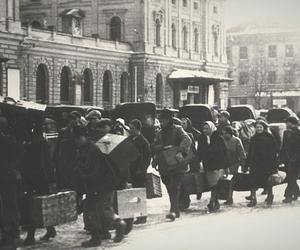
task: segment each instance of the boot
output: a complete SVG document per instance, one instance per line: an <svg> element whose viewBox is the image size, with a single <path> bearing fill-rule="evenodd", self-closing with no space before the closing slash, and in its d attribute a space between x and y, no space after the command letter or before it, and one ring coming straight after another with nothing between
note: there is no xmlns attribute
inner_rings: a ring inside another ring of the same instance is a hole
<svg viewBox="0 0 300 250"><path fill-rule="evenodd" d="M56 231L54 227L47 227L47 231L45 235L40 238L41 241L48 241L52 238L55 238L56 234Z"/></svg>
<svg viewBox="0 0 300 250"><path fill-rule="evenodd" d="M166 219L168 219L172 222L175 221L176 217L176 214L172 212L166 215Z"/></svg>
<svg viewBox="0 0 300 250"><path fill-rule="evenodd" d="M125 233L126 229L126 225L127 226L124 220L119 219L116 223L116 235L114 239L114 242L117 243L121 242L124 238Z"/></svg>
<svg viewBox="0 0 300 250"><path fill-rule="evenodd" d="M288 203L292 203L293 199L292 197L287 197L281 202L288 204Z"/></svg>
<svg viewBox="0 0 300 250"><path fill-rule="evenodd" d="M202 196L202 193L198 193L200 194L197 194L197 200L201 200Z"/></svg>
<svg viewBox="0 0 300 250"><path fill-rule="evenodd" d="M250 194L249 196L245 197L246 200L251 201L253 198L252 194L251 196Z"/></svg>
<svg viewBox="0 0 300 250"><path fill-rule="evenodd" d="M125 230L124 234L127 235L132 231L133 227L133 219L127 219L124 221L125 225Z"/></svg>
<svg viewBox="0 0 300 250"><path fill-rule="evenodd" d="M36 241L35 243L35 229L29 229L27 233L27 235L26 239L25 239L23 244L25 245L23 246L30 246L35 245Z"/></svg>
<svg viewBox="0 0 300 250"><path fill-rule="evenodd" d="M225 202L224 201L224 205L229 206L233 205L233 199L231 198L229 199Z"/></svg>
<svg viewBox="0 0 300 250"><path fill-rule="evenodd" d="M264 189L261 194L262 195L267 195L268 194L268 190L266 189Z"/></svg>
<svg viewBox="0 0 300 250"><path fill-rule="evenodd" d="M214 205L213 201L210 201L208 205L207 206L209 212L212 212L213 210Z"/></svg>
<svg viewBox="0 0 300 250"><path fill-rule="evenodd" d="M82 242L81 246L85 248L96 247L101 246L101 238L99 234L97 233L93 233L91 239L87 241L83 242Z"/></svg>
<svg viewBox="0 0 300 250"><path fill-rule="evenodd" d="M112 237L110 232L108 231L104 232L101 236L101 239L104 240L110 240Z"/></svg>
<svg viewBox="0 0 300 250"><path fill-rule="evenodd" d="M147 217L145 216L143 217L138 217L136 221L133 223L136 225L141 224L145 224L147 221Z"/></svg>
<svg viewBox="0 0 300 250"><path fill-rule="evenodd" d="M297 201L298 199L298 195L294 195L292 199L293 201Z"/></svg>
<svg viewBox="0 0 300 250"><path fill-rule="evenodd" d="M247 206L248 207L255 207L257 205L257 201L256 197L253 197L253 198Z"/></svg>
<svg viewBox="0 0 300 250"><path fill-rule="evenodd" d="M272 194L268 194L268 195L265 201L267 205L268 206L272 206L273 205L274 195Z"/></svg>

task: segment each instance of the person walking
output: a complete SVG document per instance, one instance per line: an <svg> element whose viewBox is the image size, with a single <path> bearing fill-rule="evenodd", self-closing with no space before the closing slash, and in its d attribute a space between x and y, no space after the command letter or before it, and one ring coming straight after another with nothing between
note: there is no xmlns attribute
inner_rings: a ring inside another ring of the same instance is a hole
<svg viewBox="0 0 300 250"><path fill-rule="evenodd" d="M275 139L273 135L269 132L267 123L263 121L257 121L256 126L256 132L254 136L250 140L249 152L247 157L246 166L250 170L251 184L251 188L250 203L246 206L251 207L256 206L257 202L256 196L256 192L258 188L266 188L268 192L266 202L268 206L272 206L274 197L272 184L268 182L270 176L278 171L277 150L277 144Z"/></svg>
<svg viewBox="0 0 300 250"><path fill-rule="evenodd" d="M206 174L208 185L211 191L211 196L210 201L208 205L209 212L214 212L220 209L220 205L218 200L217 191L217 185L220 179L224 174L225 169L229 168L229 165L226 151L226 147L224 141L217 131L217 129L214 123L210 121L204 122L203 130L203 134L200 136L198 148L198 153L200 161L202 161L204 169Z"/></svg>
<svg viewBox="0 0 300 250"><path fill-rule="evenodd" d="M5 116L0 116L0 181L0 235L1 233L0 249L5 249L16 250L15 235L18 229L20 216L19 212L17 194L17 179L20 179L20 175L18 170L16 168L16 164L15 160L16 154L16 149L12 139L9 135L7 130L8 126L8 121Z"/></svg>
<svg viewBox="0 0 300 250"><path fill-rule="evenodd" d="M145 188L146 186L146 180L147 170L150 164L151 160L151 154L150 145L146 138L143 136L141 132L142 128L142 123L137 119L130 121L129 128L129 132L131 140L132 138L133 143L136 147L138 149L139 155L138 159L131 165L129 170L130 174L130 182L132 183L132 187L135 188ZM146 223L147 217L140 217L133 223L136 224L141 224Z"/></svg>
<svg viewBox="0 0 300 250"><path fill-rule="evenodd" d="M79 126L80 127L75 127L73 131L76 145L79 149L76 158L76 169L84 187L84 192L86 195L86 202L83 213L88 223L86 223L87 229L91 234L91 239L82 243L82 247L96 247L101 245L103 235L106 233L106 229L112 227L116 228L116 235L113 242L120 242L124 237L124 233L126 226L125 222L118 217L115 213L112 205L113 199L113 194L115 187L115 179L114 174L105 157L97 146L92 141L88 139L87 131L85 127Z"/></svg>
<svg viewBox="0 0 300 250"><path fill-rule="evenodd" d="M242 168L244 168L246 159L246 155L241 140L237 137L234 136L234 132L232 127L230 126L225 126L222 131L222 133L226 148L229 167L227 174L230 174L234 176L232 180L234 186L234 182L235 176L238 172L239 167L242 166ZM228 205L232 205L233 203L233 193L231 193L229 199L223 204Z"/></svg>
<svg viewBox="0 0 300 250"><path fill-rule="evenodd" d="M297 118L293 117L289 117L286 121L287 127L287 131L284 132L283 141L282 147L280 153L280 159L281 163L285 164L287 171L287 180L288 184L285 193L285 199L282 201L285 203L290 203L297 200L300 194L299 187L297 183L298 178L300 173L300 132Z"/></svg>
<svg viewBox="0 0 300 250"><path fill-rule="evenodd" d="M221 135L222 135L223 128L227 126L230 126L231 125L230 118L230 113L227 111L222 111L221 113L220 111L218 122L217 130L220 136Z"/></svg>
<svg viewBox="0 0 300 250"><path fill-rule="evenodd" d="M172 221L180 217L179 200L180 196L180 192L184 175L187 169L187 164L182 164L184 155L187 155L190 149L192 143L190 138L186 132L184 131L182 127L173 124L173 115L171 111L167 109L164 109L159 117L161 126L161 130L157 134L153 146L153 153L157 155L155 157L158 161L158 169L160 173L162 180L165 185L167 189L170 201L170 213L165 217ZM164 151L172 148L176 148L177 152L174 158L179 163L175 166L170 167L167 163L164 157Z"/></svg>

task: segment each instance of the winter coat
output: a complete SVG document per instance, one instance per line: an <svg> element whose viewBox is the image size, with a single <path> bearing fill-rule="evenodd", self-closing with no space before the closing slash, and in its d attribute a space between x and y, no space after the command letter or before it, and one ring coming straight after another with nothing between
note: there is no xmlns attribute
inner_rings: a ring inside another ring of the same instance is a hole
<svg viewBox="0 0 300 250"><path fill-rule="evenodd" d="M99 148L93 142L89 141L86 145L82 146L79 150L76 159L76 166L75 168L79 175L81 180L84 187L84 193L88 195L93 195L97 193L100 194L111 192L115 189L115 176L111 167L106 159L105 155L101 152Z"/></svg>
<svg viewBox="0 0 300 250"><path fill-rule="evenodd" d="M208 172L216 170L225 169L229 168L229 165L226 151L226 147L224 141L217 131L214 131L210 138L210 144L208 144L208 137L202 134L200 137L198 145L198 153L199 159L203 162L203 166L206 172Z"/></svg>
<svg viewBox="0 0 300 250"><path fill-rule="evenodd" d="M300 130L296 129L295 131L285 131L284 133L282 147L280 153L280 159L281 163L283 163L287 166L294 166L300 168Z"/></svg>
<svg viewBox="0 0 300 250"><path fill-rule="evenodd" d="M245 165L246 155L244 149L244 148L240 139L234 136L229 140L224 140L224 141L226 148L229 165L230 173L234 174L235 173L238 171L239 166L243 166Z"/></svg>
<svg viewBox="0 0 300 250"><path fill-rule="evenodd" d="M275 139L272 134L267 132L263 132L262 134L256 134L251 138L249 147L249 151L247 159L247 167L250 168L250 174L252 177L254 187L258 188L259 187L265 187L268 177L277 171L278 167L277 156L277 144Z"/></svg>
<svg viewBox="0 0 300 250"><path fill-rule="evenodd" d="M190 149L192 142L190 138L186 132L184 131L182 127L175 125L170 125L170 126L159 131L156 136L152 149L155 154L157 155L158 163L158 167L161 174L165 174L164 173L167 168L166 166L161 166L164 164L162 158L162 153L164 149L162 149L166 146L169 146L178 147L178 152L180 152L184 154L184 155L188 153ZM178 173L187 171L186 170L187 165L186 167L180 167L180 166L177 168L172 170L171 172L178 172Z"/></svg>
<svg viewBox="0 0 300 250"><path fill-rule="evenodd" d="M139 156L137 160L130 166L130 176L132 177L141 175L145 175L150 164L151 158L151 154L149 142L147 140L143 135L140 135L132 139L133 143L136 147L139 152Z"/></svg>

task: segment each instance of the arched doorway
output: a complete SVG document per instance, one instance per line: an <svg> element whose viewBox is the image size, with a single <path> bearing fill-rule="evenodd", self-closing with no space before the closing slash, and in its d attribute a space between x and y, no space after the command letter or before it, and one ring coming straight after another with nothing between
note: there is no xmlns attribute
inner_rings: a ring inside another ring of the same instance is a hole
<svg viewBox="0 0 300 250"><path fill-rule="evenodd" d="M91 105L93 102L93 75L91 70L87 68L88 69L85 69L83 74L83 78L82 95L83 104L87 104Z"/></svg>
<svg viewBox="0 0 300 250"><path fill-rule="evenodd" d="M121 41L121 20L118 16L114 16L111 20L110 25L110 37L112 41Z"/></svg>
<svg viewBox="0 0 300 250"><path fill-rule="evenodd" d="M161 73L157 74L156 79L156 103L158 107L161 107L163 103L163 79L161 74L159 74Z"/></svg>
<svg viewBox="0 0 300 250"><path fill-rule="evenodd" d="M128 102L129 102L131 98L130 99L131 95L131 89L129 83L129 77L127 72L124 72L121 77L121 92L120 101L121 103Z"/></svg>
<svg viewBox="0 0 300 250"><path fill-rule="evenodd" d="M49 84L49 75L47 67L45 64L40 64L37 69L36 74L36 102L39 103L47 104L49 100L49 90L48 92Z"/></svg>
<svg viewBox="0 0 300 250"><path fill-rule="evenodd" d="M103 102L110 103L112 99L112 86L113 82L112 75L111 71L107 70L104 72L103 79Z"/></svg>
<svg viewBox="0 0 300 250"><path fill-rule="evenodd" d="M64 66L61 73L60 86L60 97L61 103L71 103L71 99L72 79L72 74L70 68L66 66Z"/></svg>

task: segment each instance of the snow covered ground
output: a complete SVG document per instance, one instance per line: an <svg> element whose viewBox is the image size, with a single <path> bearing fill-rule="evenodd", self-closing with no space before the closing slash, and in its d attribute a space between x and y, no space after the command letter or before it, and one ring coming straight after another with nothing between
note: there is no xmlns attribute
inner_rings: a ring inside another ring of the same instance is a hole
<svg viewBox="0 0 300 250"><path fill-rule="evenodd" d="M272 208L267 208L264 203L265 196L258 195L258 205L255 209L246 207L247 203L244 198L249 193L239 192L234 193L235 204L230 207L222 206L220 212L213 214L207 214L206 210L206 206L208 202L209 194L205 193L199 202L193 195L191 207L186 212L182 213L182 217L176 221L172 223L165 221L164 217L168 210L168 198L164 191L164 197L160 199L148 200L148 209L149 217L146 225L136 226L130 235L121 244L115 244L110 241L103 242L102 246L96 250L106 249L127 250L158 250L162 249L166 250L170 249L175 250L191 250L198 249L209 250L214 249L247 250L278 250L300 250L300 244L299 238L300 228L300 201L296 202L291 205L282 204L282 202L285 185L282 185L275 188L275 201ZM28 250L39 249L53 250L56 249L80 249L80 243L90 237L83 230L81 217L77 222L58 227L58 235L54 240L43 244L37 241L36 247L26 248L19 248ZM37 239L41 235L42 231L38 231Z"/></svg>

